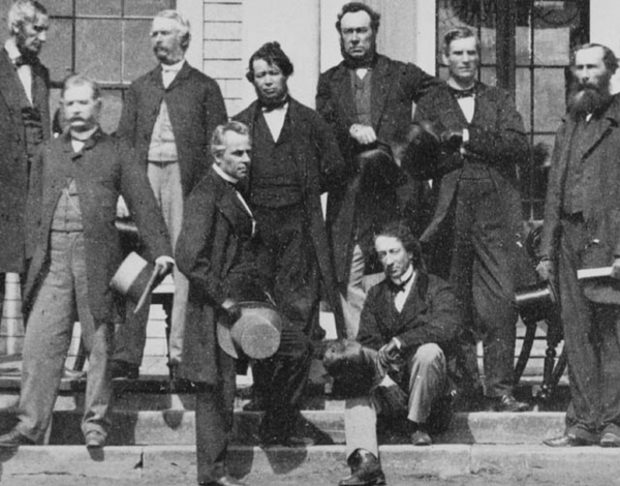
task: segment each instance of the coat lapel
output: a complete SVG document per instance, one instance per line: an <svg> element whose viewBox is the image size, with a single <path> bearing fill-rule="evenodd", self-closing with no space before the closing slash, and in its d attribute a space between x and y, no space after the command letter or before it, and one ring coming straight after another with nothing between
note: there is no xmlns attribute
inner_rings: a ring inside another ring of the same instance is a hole
<svg viewBox="0 0 620 486"><path fill-rule="evenodd" d="M355 121L354 105L355 107L353 96L349 69L342 63L341 63L333 79L336 88L334 91L339 94L338 98L338 102L340 106L340 111L345 114L347 126L349 126Z"/></svg>
<svg viewBox="0 0 620 486"><path fill-rule="evenodd" d="M377 61L376 65L372 72L371 85L371 123L377 134L380 130L379 123L386 106L387 97L392 85L394 77L391 76L390 67L384 57L380 56Z"/></svg>
<svg viewBox="0 0 620 486"><path fill-rule="evenodd" d="M13 113L21 113L21 106L20 102L26 95L17 76L15 69L5 50L0 47L0 94L4 97L7 104Z"/></svg>

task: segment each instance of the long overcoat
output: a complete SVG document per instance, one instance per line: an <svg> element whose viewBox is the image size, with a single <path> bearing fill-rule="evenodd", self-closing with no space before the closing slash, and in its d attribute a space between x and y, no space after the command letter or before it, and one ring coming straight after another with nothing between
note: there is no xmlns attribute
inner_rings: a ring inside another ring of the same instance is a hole
<svg viewBox="0 0 620 486"><path fill-rule="evenodd" d="M185 62L178 74L166 89L163 84L161 64L133 82L127 92L116 135L127 142L137 150L139 162L146 168L149 147L154 125L159 113L162 100L166 102L176 144L184 197L188 195L193 187L206 172L210 165L209 142L215 127L226 122L227 116L223 98L218 84L212 79Z"/></svg>
<svg viewBox="0 0 620 486"><path fill-rule="evenodd" d="M31 253L27 251L26 228L26 206L28 186L28 162L26 150L26 137L21 108L28 103L26 96L15 69L5 50L0 48L0 217L0 273L9 272L24 272L25 253ZM38 61L31 65L32 81L33 105L40 111L44 140L50 138L49 85L49 74L47 68Z"/></svg>
<svg viewBox="0 0 620 486"><path fill-rule="evenodd" d="M597 133L585 143L573 149L578 153L571 155L571 137L577 122L567 115L557 132L548 181L540 255L554 260L558 256L561 233L561 214L564 185L570 159L581 160L584 172L583 216L588 234L588 243L580 256L584 267L609 267L620 253L620 164L617 157L620 152L620 96L615 95L602 117L602 122ZM620 304L620 286L616 280L611 279L603 280L598 279L585 285L585 290L588 297L601 302Z"/></svg>
<svg viewBox="0 0 620 486"><path fill-rule="evenodd" d="M389 219L399 218L405 202L396 189L408 183L405 173L384 190L370 194L365 194L361 192L359 168L355 166L354 158L361 148L350 136L349 127L356 122L354 98L351 83L351 71L344 61L321 74L318 83L316 99L317 110L332 128L347 165L347 177L339 187L329 193L327 209L327 223L333 248L338 282L342 284L347 282L350 269L349 265L352 258L355 224L362 239L361 243L366 251L372 246L372 233ZM379 140L388 144L392 142L397 132L408 128L412 117L412 104L417 101L433 86L439 83L437 79L429 75L414 64L396 61L382 55L377 55L376 62L372 68L371 87L371 123Z"/></svg>
<svg viewBox="0 0 620 486"><path fill-rule="evenodd" d="M195 187L185 204L183 226L176 246L176 262L179 269L189 278L190 285L186 315L186 326L183 344L183 356L178 375L194 382L217 384L222 378L221 359L230 360L218 346L216 331L217 319L221 317L220 307L226 298L234 298L239 291L235 286L237 277L259 278L256 274L256 264L252 262L256 242L252 237L252 219L236 195L235 190L211 168Z"/></svg>
<svg viewBox="0 0 620 486"><path fill-rule="evenodd" d="M89 306L94 318L101 322L110 322L115 316L117 299L109 284L122 259L119 233L115 226L117 200L120 194L126 200L135 217L137 226L149 253L154 259L160 256L172 254L166 227L145 174L137 164L131 150L123 148L110 136L99 130L86 143L80 152L74 153L68 132L46 143L40 155L33 161L28 206L28 211L32 219L34 254L29 267L23 302L24 308L27 312L34 302L39 287L49 268L49 239L55 208L68 178L74 178L77 186L85 243Z"/></svg>

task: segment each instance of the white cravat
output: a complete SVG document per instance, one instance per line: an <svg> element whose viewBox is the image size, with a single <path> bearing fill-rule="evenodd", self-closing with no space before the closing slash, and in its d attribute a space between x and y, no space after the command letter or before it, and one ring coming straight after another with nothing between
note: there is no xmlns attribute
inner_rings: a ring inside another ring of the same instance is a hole
<svg viewBox="0 0 620 486"><path fill-rule="evenodd" d="M27 98L31 105L33 104L32 91L32 67L28 64L24 64L16 68L16 72L24 89ZM15 43L15 39L11 37L6 41L4 46L7 53L12 62L15 63L16 59L21 58L21 54Z"/></svg>
<svg viewBox="0 0 620 486"><path fill-rule="evenodd" d="M398 292L394 295L394 304L396 308L399 313L401 312L404 306L406 300L411 290L416 274L412 265L409 268L401 278L400 281L407 281L403 289ZM400 282L393 282L398 285Z"/></svg>
<svg viewBox="0 0 620 486"><path fill-rule="evenodd" d="M186 60L182 59L182 60L176 63L168 65L166 64L161 64L162 68L162 79L164 87L167 89L183 66Z"/></svg>
<svg viewBox="0 0 620 486"><path fill-rule="evenodd" d="M289 104L287 101L285 104L280 107L273 109L269 110L263 109L263 115L267 124L274 141L277 141L281 133L284 123Z"/></svg>

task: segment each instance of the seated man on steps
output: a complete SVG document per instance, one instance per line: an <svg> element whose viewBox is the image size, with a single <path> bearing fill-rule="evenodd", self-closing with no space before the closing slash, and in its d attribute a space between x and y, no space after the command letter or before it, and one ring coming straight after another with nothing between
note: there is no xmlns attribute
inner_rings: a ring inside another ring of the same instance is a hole
<svg viewBox="0 0 620 486"><path fill-rule="evenodd" d="M419 245L408 227L401 222L393 222L385 226L374 238L376 252L385 272L385 279L370 289L362 311L357 342L348 341L338 344L345 349L328 350L325 359L326 368L336 378L359 384L366 382L371 390L366 396L347 400L345 414L345 433L347 448L347 461L351 468L351 475L339 482L340 486L369 486L386 484L379 460L376 429L377 413L384 415L406 415L411 441L414 445L428 445L432 443L429 431L447 426L448 420L438 420L439 415L448 408L450 387L447 371L456 337L461 324L458 303L449 285L438 277L425 273Z"/></svg>

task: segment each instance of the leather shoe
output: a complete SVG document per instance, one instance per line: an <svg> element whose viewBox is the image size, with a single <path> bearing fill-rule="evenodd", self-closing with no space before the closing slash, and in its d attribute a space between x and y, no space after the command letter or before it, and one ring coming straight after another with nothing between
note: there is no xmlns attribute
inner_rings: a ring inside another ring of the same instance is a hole
<svg viewBox="0 0 620 486"><path fill-rule="evenodd" d="M112 360L110 363L110 373L112 379L127 379L134 380L138 379L139 375L139 365L133 364L126 361L120 360Z"/></svg>
<svg viewBox="0 0 620 486"><path fill-rule="evenodd" d="M620 436L616 432L610 431L604 431L602 436L600 440L600 447L620 447Z"/></svg>
<svg viewBox="0 0 620 486"><path fill-rule="evenodd" d="M590 446L595 444L590 441L583 438L580 438L572 434L567 434L562 436L543 440L543 444L548 446L558 448L565 447L569 447Z"/></svg>
<svg viewBox="0 0 620 486"><path fill-rule="evenodd" d="M381 468L380 461L375 455L368 451L363 449L357 449L350 457L348 461L351 468L351 474L347 477L338 482L338 486L384 486L386 483L384 474Z"/></svg>
<svg viewBox="0 0 620 486"><path fill-rule="evenodd" d="M33 445L36 443L34 441L24 435L16 429L13 429L7 433L0 435L0 448L13 448L18 447L22 445Z"/></svg>
<svg viewBox="0 0 620 486"><path fill-rule="evenodd" d="M530 408L528 403L519 401L511 394L507 394L497 398L495 397L490 399L489 411L506 412L521 412L526 411Z"/></svg>
<svg viewBox="0 0 620 486"><path fill-rule="evenodd" d="M410 437L412 445L417 446L428 446L432 444L432 439L430 435L426 431L422 429L418 429L412 433Z"/></svg>
<svg viewBox="0 0 620 486"><path fill-rule="evenodd" d="M247 486L247 483L241 481L236 479L229 476L223 476L216 480L197 483L201 486Z"/></svg>
<svg viewBox="0 0 620 486"><path fill-rule="evenodd" d="M101 431L92 429L86 432L84 438L85 436L85 444L87 448L101 448L104 446L106 438L105 434Z"/></svg>

